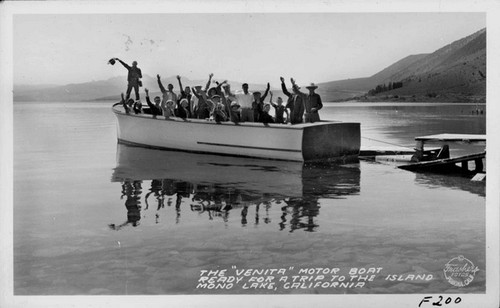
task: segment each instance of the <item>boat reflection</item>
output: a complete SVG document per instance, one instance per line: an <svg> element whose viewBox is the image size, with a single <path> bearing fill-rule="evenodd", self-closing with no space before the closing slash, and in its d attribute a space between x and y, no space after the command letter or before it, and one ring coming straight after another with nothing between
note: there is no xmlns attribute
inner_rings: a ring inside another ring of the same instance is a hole
<svg viewBox="0 0 500 308"><path fill-rule="evenodd" d="M125 205L127 212L127 220L119 225L111 224L110 223L109 227L114 230L119 230L124 227L128 225L135 227L138 225L141 217L141 205L142 181L124 181L122 184L122 190L121 199L126 196Z"/></svg>
<svg viewBox="0 0 500 308"><path fill-rule="evenodd" d="M349 195L358 194L360 190L360 173L359 164L346 165L312 164L210 155L148 149L119 144L117 150L117 165L112 175L112 182L122 182L121 198L125 200L125 206L127 210L127 221L119 225L109 224L111 229L118 230L128 225L138 227L141 216L140 212L155 211L155 223L159 223L161 210L170 207L175 210L176 223L181 222L181 210L206 214L209 220L219 219L227 223L237 217L242 226L252 223L256 225L271 223L270 211L280 211L279 229L293 231L299 229L306 231L314 231L319 227L315 218L320 214L320 199L344 198Z"/></svg>

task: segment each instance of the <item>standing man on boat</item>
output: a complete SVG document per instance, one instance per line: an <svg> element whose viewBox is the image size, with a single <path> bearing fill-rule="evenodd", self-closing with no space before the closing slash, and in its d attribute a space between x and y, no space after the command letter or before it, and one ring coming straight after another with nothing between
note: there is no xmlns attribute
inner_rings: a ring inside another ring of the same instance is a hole
<svg viewBox="0 0 500 308"><path fill-rule="evenodd" d="M198 103L194 111L194 114L196 118L201 119L206 119L210 117L210 112L208 104L205 100L201 94L200 90L201 91L207 92L210 86L213 75L213 73L211 73L208 80L204 90L202 90L202 86L197 86L193 88L192 87L192 92L198 101Z"/></svg>
<svg viewBox="0 0 500 308"><path fill-rule="evenodd" d="M173 86L172 84L168 84L168 91L164 88L163 84L162 84L160 75L158 73L157 78L158 84L163 95L163 101L165 101L165 102L170 100L174 102L177 102L177 93L176 95L173 91Z"/></svg>
<svg viewBox="0 0 500 308"><path fill-rule="evenodd" d="M253 93L248 91L248 83L243 83L242 86L242 91L239 91L234 94L229 94L230 98L236 100L238 104L241 108L241 114L240 119L242 122L247 121L251 122L255 122L254 111L252 107L254 100Z"/></svg>
<svg viewBox="0 0 500 308"><path fill-rule="evenodd" d="M323 106L321 98L319 94L315 93L315 89L319 88L313 83L310 84L310 85L306 87L309 91L306 102L305 107L305 122L308 123L312 123L320 121L319 113L318 112Z"/></svg>
<svg viewBox="0 0 500 308"><path fill-rule="evenodd" d="M181 93L180 96L179 100L179 104L184 99L186 99L188 103L188 108L187 108L189 112L190 118L194 117L194 111L193 100L194 96L191 92L191 90L189 86L187 86L183 88L180 75L177 75L177 77Z"/></svg>
<svg viewBox="0 0 500 308"><path fill-rule="evenodd" d="M303 122L303 118L305 107L305 102L307 98L304 94L300 92L300 87L294 83L296 82L292 77L291 79L293 94L292 94L287 90L284 79L283 77L280 77L281 83L282 91L288 98L287 107L291 110L290 114L290 118L291 124L298 124Z"/></svg>
<svg viewBox="0 0 500 308"><path fill-rule="evenodd" d="M134 89L136 97L136 101L140 99L139 93L139 89L142 85L140 78L142 78L142 74L141 70L137 66L137 61L133 61L131 66L124 62L118 58L113 58L118 61L128 70L128 74L127 78L128 84L126 95L126 100L128 100L129 99L132 88Z"/></svg>

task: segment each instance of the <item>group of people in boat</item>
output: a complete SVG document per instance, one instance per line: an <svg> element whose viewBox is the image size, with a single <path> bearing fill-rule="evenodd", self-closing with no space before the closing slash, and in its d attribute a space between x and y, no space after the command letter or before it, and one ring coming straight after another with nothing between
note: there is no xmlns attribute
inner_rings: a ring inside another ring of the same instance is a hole
<svg viewBox="0 0 500 308"><path fill-rule="evenodd" d="M174 92L174 85L168 84L166 89L162 83L160 75L157 75L157 80L162 96L155 96L152 103L149 94L149 89L145 89L147 103L149 107L149 112L153 117L162 116L168 119L172 117L213 120L218 123L228 121L236 123L241 122L253 122L286 124L285 123L297 124L305 122L316 122L320 120L318 111L323 107L321 96L314 92L318 87L313 83L306 87L310 93L303 93L293 78L291 78L292 90L287 89L284 78L280 77L282 91L287 97L287 104L283 105L283 100L280 96L273 102L273 94L270 90L269 82L263 94L258 91L250 93L248 84L244 83L241 90L233 92L226 80L221 82L212 82L213 74L210 74L205 87L200 86L192 87L183 87L181 77L177 76L180 91L179 95ZM139 88L143 86L141 82L142 74L135 61L130 65L117 58L112 58L109 63L113 64L118 60L128 71L128 84L126 95L121 94L123 107L127 113L144 113L140 99ZM135 100L129 97L133 88L135 92ZM271 106L274 110L274 117L270 115ZM269 94L269 102L264 102Z"/></svg>

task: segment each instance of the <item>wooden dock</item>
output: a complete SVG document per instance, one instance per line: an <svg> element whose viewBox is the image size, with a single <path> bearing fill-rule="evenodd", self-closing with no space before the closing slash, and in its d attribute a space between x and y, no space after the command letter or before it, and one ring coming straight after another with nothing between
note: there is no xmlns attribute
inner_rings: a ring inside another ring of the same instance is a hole
<svg viewBox="0 0 500 308"><path fill-rule="evenodd" d="M453 158L449 158L418 162L400 166L398 168L411 171L429 171L434 172L457 173L479 173L483 172L484 165L482 161L486 155L486 151L481 153L472 154ZM476 164L474 170L469 170L469 162L472 161ZM456 165L460 163L460 166Z"/></svg>
<svg viewBox="0 0 500 308"><path fill-rule="evenodd" d="M486 140L486 135L476 134L455 134L443 133L445 134L440 134L425 136L417 137L414 139L418 142L420 141L425 142L430 141L453 142L464 142L468 143L473 142L485 142Z"/></svg>
<svg viewBox="0 0 500 308"><path fill-rule="evenodd" d="M438 152L424 149L424 143L435 142L447 143L450 142L464 142L468 143L477 142L486 142L486 135L474 134L438 134L434 135L416 137L417 144L415 149L415 153L412 157L412 163L398 166L398 168L411 171L421 171L445 173L460 173L469 175L472 174L482 173L484 168L483 159L485 159L486 151L479 153L471 154L453 158L449 158L449 148L447 144L443 145ZM470 171L469 166L470 161L474 162L474 169Z"/></svg>

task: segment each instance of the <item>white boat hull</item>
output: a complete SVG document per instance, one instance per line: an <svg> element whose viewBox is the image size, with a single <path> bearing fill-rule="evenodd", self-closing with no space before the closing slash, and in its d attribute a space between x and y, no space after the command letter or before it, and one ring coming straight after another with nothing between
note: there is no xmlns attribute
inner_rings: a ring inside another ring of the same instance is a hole
<svg viewBox="0 0 500 308"><path fill-rule="evenodd" d="M348 162L357 160L360 146L360 123L324 122L292 125L253 123L243 123L235 124L231 122L216 123L212 121L205 120L172 118L167 120L163 117L154 118L147 114L126 114L121 108L116 106L112 108L118 120L117 135L119 143L159 149L170 149L206 153L295 161L333 161Z"/></svg>

